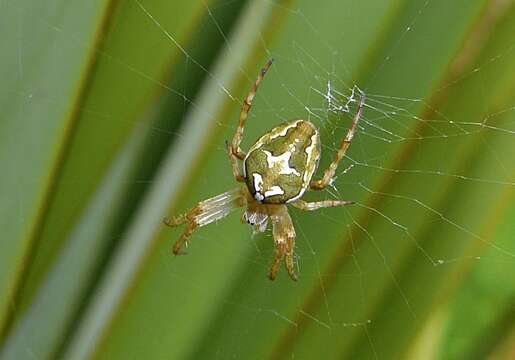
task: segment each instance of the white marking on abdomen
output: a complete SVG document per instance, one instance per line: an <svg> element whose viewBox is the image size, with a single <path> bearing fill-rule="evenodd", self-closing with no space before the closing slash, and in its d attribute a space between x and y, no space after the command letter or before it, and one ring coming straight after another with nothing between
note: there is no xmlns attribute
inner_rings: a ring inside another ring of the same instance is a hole
<svg viewBox="0 0 515 360"><path fill-rule="evenodd" d="M261 192L262 192L263 188L262 187L263 183L263 179L260 173L254 173L252 174L254 181L254 186L256 193L255 191L254 197L256 200L260 202L264 200L265 196L263 196Z"/></svg>
<svg viewBox="0 0 515 360"><path fill-rule="evenodd" d="M284 190L279 186L275 185L271 187L269 191L268 189L264 194L266 198L267 197L277 195L282 195L284 194Z"/></svg>
<svg viewBox="0 0 515 360"><path fill-rule="evenodd" d="M256 191L260 191L262 190L263 180L262 176L258 173L253 173L252 176L253 174L254 183L254 187Z"/></svg>
<svg viewBox="0 0 515 360"><path fill-rule="evenodd" d="M275 156L270 152L264 149L263 151L267 157L267 162L270 169L276 166L280 169L278 174L282 175L286 175L293 174L300 177L300 173L295 169L290 167L289 162L292 154L289 150L280 155Z"/></svg>

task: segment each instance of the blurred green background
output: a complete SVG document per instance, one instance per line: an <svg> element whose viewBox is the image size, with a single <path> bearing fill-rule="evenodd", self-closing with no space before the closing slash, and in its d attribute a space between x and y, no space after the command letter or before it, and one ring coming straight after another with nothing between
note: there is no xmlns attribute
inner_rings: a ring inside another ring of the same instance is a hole
<svg viewBox="0 0 515 360"><path fill-rule="evenodd" d="M347 0L335 1L227 0L175 1L153 0L2 0L0 6L0 359L253 359L276 358L303 359L511 359L515 357L515 83L515 2L511 0ZM276 60L258 92L245 134L245 150L258 136L280 122L297 118L309 119L322 129L323 166L328 164L353 115L333 110L344 105L355 83L367 93L367 107L358 132L333 187L305 199L342 198L356 200L355 206L308 213L290 210L296 227L299 282L293 283L282 268L275 283L266 278L273 252L271 232L254 236L248 226L239 223L240 212L194 233L187 256L174 257L169 250L182 231L161 225L163 216L184 212L197 202L235 187L223 142L235 131L241 103L263 63L272 56Z"/></svg>

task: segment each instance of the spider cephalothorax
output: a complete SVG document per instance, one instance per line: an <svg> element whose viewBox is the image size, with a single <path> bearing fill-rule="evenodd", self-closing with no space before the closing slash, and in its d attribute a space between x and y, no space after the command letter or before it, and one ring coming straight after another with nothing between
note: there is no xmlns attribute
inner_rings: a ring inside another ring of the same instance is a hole
<svg viewBox="0 0 515 360"><path fill-rule="evenodd" d="M244 153L240 146L247 117L258 87L273 61L269 59L243 103L238 127L231 143L226 143L231 162L234 179L246 185L200 202L188 213L163 220L165 224L173 227L187 222L187 229L173 247L174 254L180 254L195 229L221 219L237 208L246 207L241 219L252 226L258 232L264 232L267 228L269 220L272 223L276 252L269 275L270 279L275 280L280 264L284 260L290 277L296 281L294 256L295 230L287 209L287 203L302 210L316 210L321 208L348 205L352 201L340 200L328 200L313 202L306 202L301 199L307 190L322 190L332 182L338 165L343 158L351 142L362 114L364 103L364 94L359 90L360 97L357 110L346 136L343 140L334 160L325 171L321 179L312 181L312 178L317 169L320 157L320 140L318 130L311 122L304 120L296 120L280 125L261 136L249 150L248 154ZM243 175L240 170L240 161L243 161Z"/></svg>

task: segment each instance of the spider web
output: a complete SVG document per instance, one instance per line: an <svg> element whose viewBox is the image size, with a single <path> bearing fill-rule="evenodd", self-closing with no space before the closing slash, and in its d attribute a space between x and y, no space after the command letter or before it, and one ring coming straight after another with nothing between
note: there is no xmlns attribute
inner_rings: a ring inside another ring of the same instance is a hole
<svg viewBox="0 0 515 360"><path fill-rule="evenodd" d="M278 40L259 33L259 50L263 58L273 57L275 62L259 90L245 131L244 150L260 134L280 122L298 118L310 120L321 129L323 148L322 170L328 164L346 133L361 91L366 95L364 114L353 142L331 186L317 194L308 194L307 199L347 199L356 201L354 206L341 209L323 209L309 214L291 210L297 234L296 250L300 283L288 283L283 269L276 283L265 282L273 251L271 232L253 237L250 229L235 230L238 214L194 234L188 257L177 261L167 255L168 243L159 247L155 256L168 259L160 269L176 292L188 294L186 298L213 299L217 302L203 315L213 320L195 331L185 324L192 319L180 315L181 307L169 309L161 319L155 314L147 316L149 321L176 321L177 331L187 331L200 346L197 352L178 353L195 357L240 358L255 348L254 344L270 341L276 354L294 358L309 352L302 340L310 344L343 341L342 349L354 349L363 340L340 340L360 336L367 341L361 353L373 358L381 358L382 339L377 336L382 321L393 315L423 327L426 314L423 298L435 299L443 291L438 280L451 269L472 268L484 263L514 265L515 249L494 239L487 225L494 221L500 194L510 194L515 186L512 163L513 152L503 152L515 136L515 99L492 100L503 84L494 69L513 58L515 43L503 43L484 59L475 49L484 47L486 41L471 33L441 80L425 74L426 68L407 65L417 61L417 46L405 47L422 35L433 39L441 33L426 23L437 6L433 0L418 2L397 25L401 27L377 61L366 68L359 63L372 51L368 48L378 29L350 19L356 15L351 4L347 14L334 14L330 20L316 14L314 5L285 5L280 2L267 0L262 2L287 19ZM229 119L216 119L216 130L229 139L234 130L243 94L254 81L258 69L250 71L238 63L238 74L246 80L243 92L224 83L214 66L204 65L191 50L186 49L144 0L131 0L145 22L154 29L156 39L165 38L170 48L177 49L186 66L184 74L200 72L215 86L221 99L235 106ZM202 174L191 181L192 194L211 196L232 186L229 164L225 159L225 147L221 140L207 145L217 162L205 165ZM190 98L189 91L148 75L125 59L115 58L99 46L97 56L111 59L119 70L154 84L161 97L176 97L183 100L185 108L208 114L210 109L199 107L199 98ZM205 271L226 266L234 271L214 296L201 272L191 274L186 264L194 256L205 257ZM237 56L236 41L216 16L218 12L233 1L203 4L209 21L223 39L228 57ZM179 139L187 134L183 128L171 130L161 123L151 123L151 134ZM501 17L499 8L510 3L494 2L484 21L493 23ZM411 266L430 281L418 290L407 269ZM328 31L324 22L337 23L344 19L354 25ZM391 313L378 313L373 304L381 301L392 306ZM400 72L395 69L406 65L406 81L392 81ZM482 99L462 114L468 96ZM189 198L175 211L182 211L202 198ZM62 31L32 12L49 31ZM84 111L109 119L109 115L92 108L80 108ZM295 37L295 29L309 29L310 37ZM185 313L195 313L202 303L194 300ZM152 185L157 180L153 177L133 181ZM265 327L282 329L279 333L266 334ZM236 247L230 244L240 236L246 240ZM213 177L223 178L225 183L213 184ZM172 231L166 242L178 236L179 231ZM156 338L164 336L158 332L164 325L155 326ZM136 291L150 290L151 286L140 286ZM117 320L130 327L135 325L129 321ZM478 192L477 199L464 197ZM360 71L367 74L361 78L356 74ZM114 236L125 237L125 230Z"/></svg>

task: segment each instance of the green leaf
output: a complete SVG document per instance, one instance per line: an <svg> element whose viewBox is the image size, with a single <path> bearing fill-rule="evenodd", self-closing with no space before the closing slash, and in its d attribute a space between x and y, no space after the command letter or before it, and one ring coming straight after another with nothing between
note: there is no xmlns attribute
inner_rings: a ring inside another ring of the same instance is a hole
<svg viewBox="0 0 515 360"><path fill-rule="evenodd" d="M0 51L2 55L0 62L2 84L0 134L0 162L2 166L2 175L0 179L0 226L2 230L0 260L0 294L0 328L4 329L8 326L9 318L18 308L17 294L19 283L33 255L33 243L43 225L42 221L48 208L50 195L55 189L55 181L62 159L63 152L69 141L75 122L75 115L80 109L80 97L85 87L94 59L95 48L109 4L103 1L75 2L65 7L65 2L57 0L43 3L28 1L7 1L0 4L0 22L1 32Z"/></svg>
<svg viewBox="0 0 515 360"><path fill-rule="evenodd" d="M434 0L300 1L193 1L129 0L84 4L54 1L43 6L27 1L0 3L1 48L0 67L4 81L0 127L0 162L6 175L0 177L2 224L0 289L4 294L0 315L4 331L0 346L0 358L174 358L428 358L509 357L513 336L514 272L513 221L515 92L514 1L460 0L446 2ZM240 223L238 211L219 222L195 231L188 246L188 256L174 257L170 248L184 229L171 229L160 223L163 216L183 213L199 201L239 186L233 178L224 143L233 136L242 103L263 63L272 56L275 61L258 91L245 131L243 150L265 131L285 120L305 118L321 128L323 152L319 173L328 165L346 132L356 106L347 99L355 83L366 95L366 108L358 132L331 188L306 194L306 200L337 198L356 201L353 206L306 213L290 209L296 230L299 282L292 282L282 268L274 283L266 278L274 251L271 232L253 236L249 227Z"/></svg>
<svg viewBox="0 0 515 360"><path fill-rule="evenodd" d="M81 102L70 146L63 150L63 160L48 210L45 214L44 224L38 235L37 246L23 289L24 306L31 300L40 283L73 229L82 213L129 135L140 123L154 120L145 114L151 104L156 104L156 92L171 89L166 80L169 71L182 71L177 58L182 55L181 50L171 46L166 36L156 37L156 29L151 20L142 21L142 11L134 1L114 4L104 29L103 40L94 51L96 62L88 82L88 89ZM157 2L150 10L167 14L182 13L181 21L174 21L170 30L180 38L189 37L191 23L196 21L201 4L193 2ZM177 127L180 117L172 118L165 124L152 124L154 128L146 130L154 135L154 143L169 142L169 134ZM181 96L173 100L183 104L184 100ZM78 47L88 44L79 42ZM131 39L129 47L126 39Z"/></svg>

